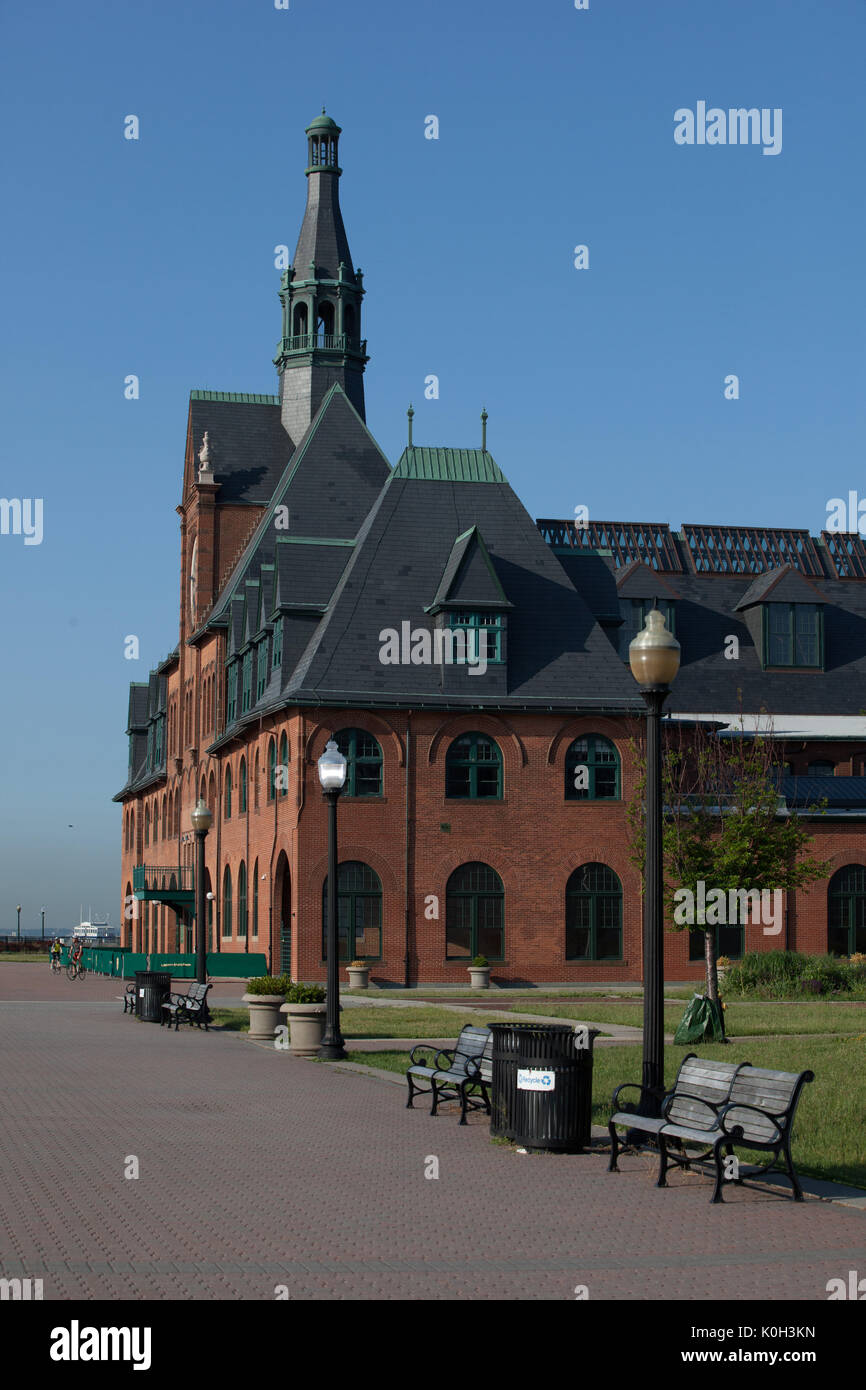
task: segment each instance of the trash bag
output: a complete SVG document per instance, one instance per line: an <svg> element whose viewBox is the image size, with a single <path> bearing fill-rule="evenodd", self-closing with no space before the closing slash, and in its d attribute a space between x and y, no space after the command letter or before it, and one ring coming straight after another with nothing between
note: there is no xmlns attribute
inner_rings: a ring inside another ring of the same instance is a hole
<svg viewBox="0 0 866 1390"><path fill-rule="evenodd" d="M725 1034L720 1006L708 997L696 993L688 1003L674 1036L674 1043L683 1044L704 1041L724 1042Z"/></svg>

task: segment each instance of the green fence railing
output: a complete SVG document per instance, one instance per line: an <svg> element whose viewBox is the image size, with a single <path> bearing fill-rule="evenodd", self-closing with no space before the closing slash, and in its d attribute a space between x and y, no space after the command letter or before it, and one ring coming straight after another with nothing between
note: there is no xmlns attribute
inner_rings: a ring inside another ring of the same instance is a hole
<svg viewBox="0 0 866 1390"><path fill-rule="evenodd" d="M194 979L196 974L196 956L192 954L165 953L154 951L148 954L133 951L127 947L83 947L82 962L87 971L115 978L131 979L137 970L166 970L176 979ZM208 952L206 970L209 978L249 978L267 975L267 960L264 953ZM68 962L68 946L64 946L61 953L61 962L64 967Z"/></svg>

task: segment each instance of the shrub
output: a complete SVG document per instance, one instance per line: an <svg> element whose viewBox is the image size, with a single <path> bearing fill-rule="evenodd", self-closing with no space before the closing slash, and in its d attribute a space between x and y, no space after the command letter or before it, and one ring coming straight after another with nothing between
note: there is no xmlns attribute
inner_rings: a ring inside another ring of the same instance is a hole
<svg viewBox="0 0 866 1390"><path fill-rule="evenodd" d="M288 977L284 975L279 977L255 977L248 980L246 993L256 995L284 995L291 984Z"/></svg>
<svg viewBox="0 0 866 1390"><path fill-rule="evenodd" d="M369 962L360 960L353 960L347 968L352 969L369 969Z"/></svg>
<svg viewBox="0 0 866 1390"><path fill-rule="evenodd" d="M829 955L812 955L791 951L749 952L726 973L725 984L727 994L740 994L761 999L794 998L807 994L847 993L855 986L866 981L866 971L843 960Z"/></svg>
<svg viewBox="0 0 866 1390"><path fill-rule="evenodd" d="M489 961L484 955L477 955L470 963L471 966L477 968L485 968L489 966Z"/></svg>
<svg viewBox="0 0 866 1390"><path fill-rule="evenodd" d="M290 983L286 990L286 1003L322 1003L325 999L325 989L322 985L316 984Z"/></svg>

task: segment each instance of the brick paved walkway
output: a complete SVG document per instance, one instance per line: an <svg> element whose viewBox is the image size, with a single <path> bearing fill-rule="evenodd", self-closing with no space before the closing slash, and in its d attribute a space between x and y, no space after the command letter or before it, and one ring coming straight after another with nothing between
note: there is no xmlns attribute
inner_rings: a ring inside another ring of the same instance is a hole
<svg viewBox="0 0 866 1390"><path fill-rule="evenodd" d="M241 1035L164 1030L123 1016L113 981L60 982L22 974L44 968L20 965L0 972L3 1120L0 1130L0 1275L43 1278L45 1298L273 1299L275 1284L287 1284L291 1298L573 1298L575 1285L587 1284L591 1299L825 1299L827 1279L866 1269L866 1214L813 1200L802 1204L752 1189L733 1189L723 1207L710 1207L708 1181L675 1173L667 1192L654 1189L654 1164L648 1157L625 1157L620 1175L607 1175L605 1156L523 1156L490 1142L482 1114L462 1130L448 1110L433 1120L422 1110L407 1112L398 1087L254 1045ZM140 1178L123 1178L128 1155L139 1158ZM428 1155L439 1158L439 1180L424 1179Z"/></svg>

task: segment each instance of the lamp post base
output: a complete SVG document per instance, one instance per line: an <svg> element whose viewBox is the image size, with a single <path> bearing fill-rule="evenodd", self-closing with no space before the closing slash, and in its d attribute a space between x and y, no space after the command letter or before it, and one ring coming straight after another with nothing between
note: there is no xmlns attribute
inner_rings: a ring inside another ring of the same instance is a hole
<svg viewBox="0 0 866 1390"><path fill-rule="evenodd" d="M323 1042L318 1051L317 1056L325 1060L342 1060L346 1059L348 1054L341 1042Z"/></svg>

